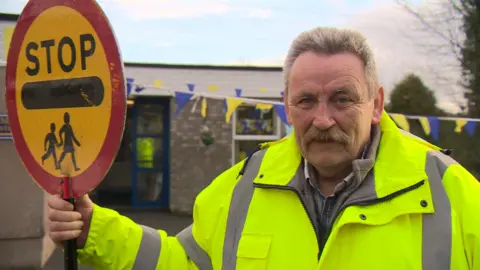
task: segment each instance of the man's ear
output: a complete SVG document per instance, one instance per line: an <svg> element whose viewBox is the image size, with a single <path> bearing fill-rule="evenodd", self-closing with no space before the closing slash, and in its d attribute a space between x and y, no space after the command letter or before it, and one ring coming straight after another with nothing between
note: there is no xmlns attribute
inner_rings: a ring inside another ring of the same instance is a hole
<svg viewBox="0 0 480 270"><path fill-rule="evenodd" d="M372 117L372 124L378 124L380 121L384 107L384 88L381 86L377 91L376 95L375 96L373 104L374 108L373 114Z"/></svg>
<svg viewBox="0 0 480 270"><path fill-rule="evenodd" d="M290 115L290 109L288 105L288 92L286 89L284 92L283 99L285 110L287 118L287 122L291 125L292 125L292 123Z"/></svg>

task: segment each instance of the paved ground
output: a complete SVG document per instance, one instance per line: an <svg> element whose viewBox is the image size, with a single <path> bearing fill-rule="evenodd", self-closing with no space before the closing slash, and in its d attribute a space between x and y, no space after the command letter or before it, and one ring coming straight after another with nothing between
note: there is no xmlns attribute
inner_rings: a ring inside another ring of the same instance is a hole
<svg viewBox="0 0 480 270"><path fill-rule="evenodd" d="M176 234L184 228L188 226L192 221L191 216L182 216L176 215L169 213L156 211L138 210L133 210L129 211L119 211L133 220L138 223L155 228L159 228L165 230L170 234ZM44 268L46 270L59 270L64 269L63 254L61 250L57 249L51 257ZM83 267L79 266L78 270L93 270L93 268Z"/></svg>

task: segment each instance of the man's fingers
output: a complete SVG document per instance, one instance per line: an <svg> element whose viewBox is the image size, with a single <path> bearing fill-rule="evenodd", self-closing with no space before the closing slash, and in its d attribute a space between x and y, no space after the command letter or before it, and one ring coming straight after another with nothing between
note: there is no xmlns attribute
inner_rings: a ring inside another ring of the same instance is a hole
<svg viewBox="0 0 480 270"><path fill-rule="evenodd" d="M50 197L48 201L48 206L53 209L67 211L72 211L74 208L72 204L64 200L58 195L53 195L55 196Z"/></svg>
<svg viewBox="0 0 480 270"><path fill-rule="evenodd" d="M80 230L74 230L72 231L58 231L50 232L50 237L54 242L59 243L64 241L73 239L78 238L82 231Z"/></svg>
<svg viewBox="0 0 480 270"><path fill-rule="evenodd" d="M56 232L63 231L67 231L82 230L83 226L83 221L76 221L72 222L52 222L50 225L50 230Z"/></svg>
<svg viewBox="0 0 480 270"><path fill-rule="evenodd" d="M68 222L79 221L82 219L82 215L78 212L74 211L65 211L51 210L49 214L49 220L53 222Z"/></svg>

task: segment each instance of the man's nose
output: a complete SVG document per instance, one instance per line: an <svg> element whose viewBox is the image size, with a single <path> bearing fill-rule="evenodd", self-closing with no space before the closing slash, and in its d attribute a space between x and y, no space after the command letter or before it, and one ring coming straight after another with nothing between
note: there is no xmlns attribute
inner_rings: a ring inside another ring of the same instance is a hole
<svg viewBox="0 0 480 270"><path fill-rule="evenodd" d="M319 102L316 109L314 113L314 117L313 126L319 129L320 130L326 130L332 127L335 123L335 122L329 109L328 106L327 102Z"/></svg>

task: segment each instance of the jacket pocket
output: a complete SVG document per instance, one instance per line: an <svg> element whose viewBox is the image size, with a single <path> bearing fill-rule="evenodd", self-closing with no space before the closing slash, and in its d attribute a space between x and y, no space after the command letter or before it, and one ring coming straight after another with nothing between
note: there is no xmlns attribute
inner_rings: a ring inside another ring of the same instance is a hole
<svg viewBox="0 0 480 270"><path fill-rule="evenodd" d="M251 269L259 269L257 270L267 269L270 250L271 244L273 239L272 235L266 234L247 233L243 233L240 239L238 248L237 253L237 264L236 269L240 269L244 270Z"/></svg>

